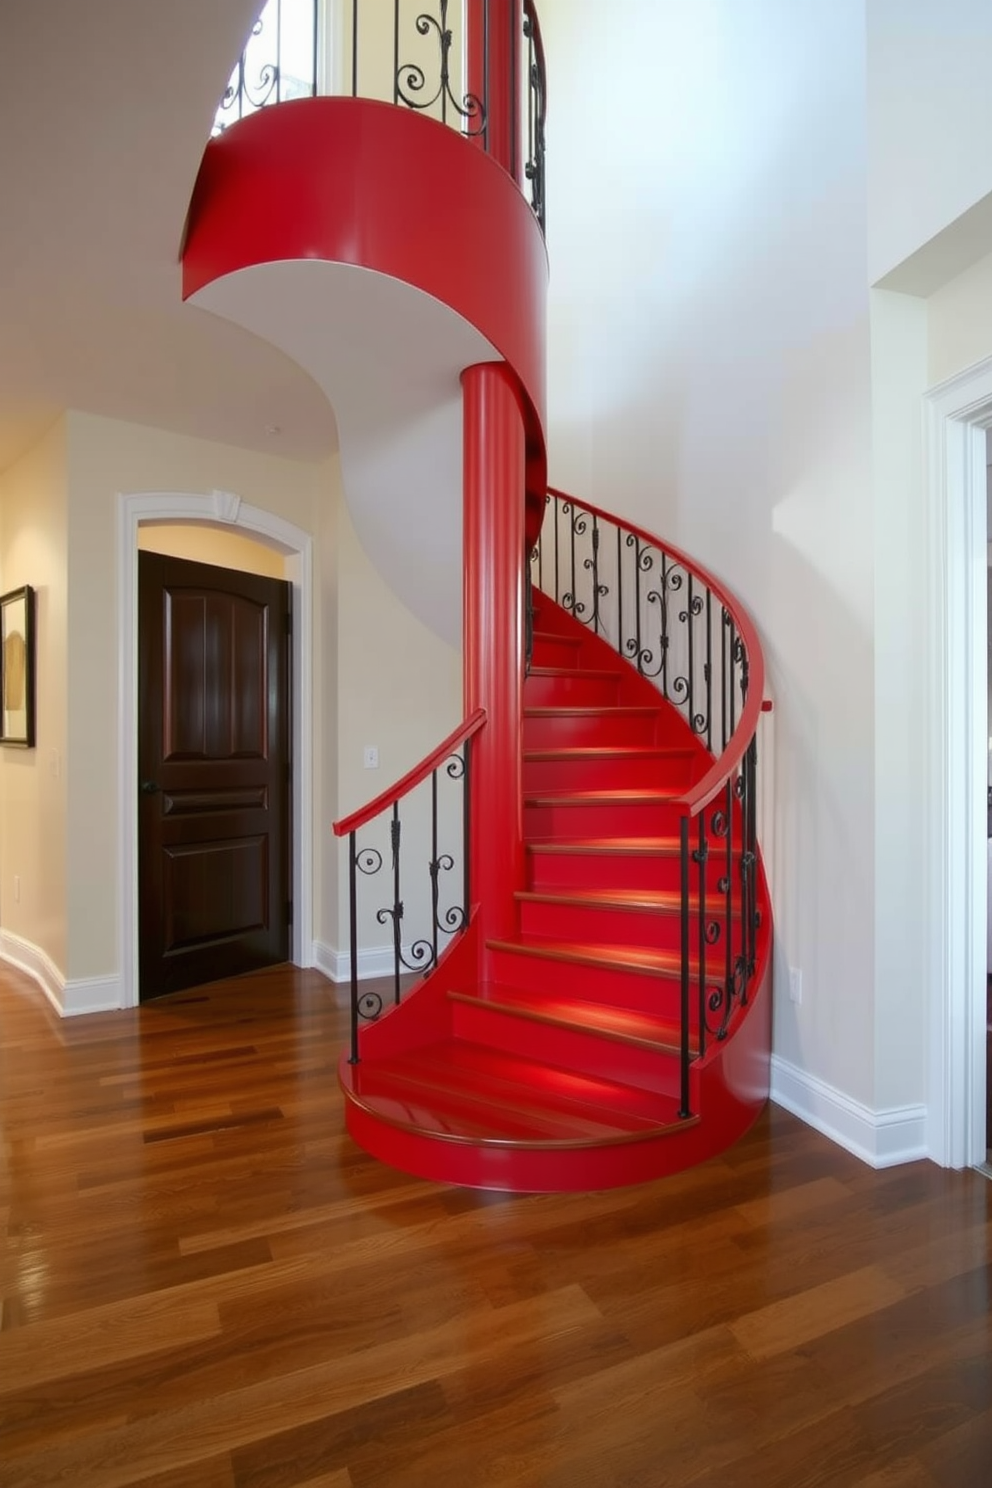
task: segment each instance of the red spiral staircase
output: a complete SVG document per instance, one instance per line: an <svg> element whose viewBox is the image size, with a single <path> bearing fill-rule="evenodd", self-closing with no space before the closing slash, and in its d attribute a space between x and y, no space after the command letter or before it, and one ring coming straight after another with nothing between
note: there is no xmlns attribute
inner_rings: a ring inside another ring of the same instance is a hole
<svg viewBox="0 0 992 1488"><path fill-rule="evenodd" d="M461 597L466 722L396 788L334 827L347 841L354 885L359 831L458 752L468 773L466 911L432 971L394 1007L360 1027L354 907L352 912L353 1042L340 1067L349 1131L367 1151L415 1175L508 1190L580 1190L635 1182L684 1168L726 1148L753 1122L768 1096L772 916L754 841L754 741L764 685L759 644L747 615L714 578L649 534L546 489L544 434L544 306L547 272L542 230L508 168L440 123L388 104L353 98L310 98L259 111L208 144L191 208L183 262L185 297L273 341L314 375L336 408L346 494L362 541L409 607L450 635ZM653 649L622 630L630 602L614 598L612 646L604 598L619 585L627 547L666 625L660 681L649 680ZM705 612L707 656L675 662L678 617L685 638ZM600 533L615 536L616 568L609 585L598 571ZM458 535L463 561L439 573L436 553ZM528 603L522 556L533 553L539 586ZM576 573L592 567L592 600L578 601ZM576 534L595 536L576 568ZM571 553L571 575L559 563L559 533ZM718 705L714 645L724 650ZM519 0L493 0L512 17ZM706 707L691 700L705 678Z"/></svg>

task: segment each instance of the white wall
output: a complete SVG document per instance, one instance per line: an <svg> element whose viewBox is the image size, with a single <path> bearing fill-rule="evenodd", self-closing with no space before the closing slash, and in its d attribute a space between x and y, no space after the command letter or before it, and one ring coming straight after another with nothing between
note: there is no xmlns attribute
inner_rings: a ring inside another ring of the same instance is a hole
<svg viewBox="0 0 992 1488"><path fill-rule="evenodd" d="M869 279L873 284L897 268L992 193L992 159L987 144L992 132L992 12L985 0L867 0L869 167ZM990 222L987 207L907 269L894 286L926 295L949 275L959 272L982 253Z"/></svg>
<svg viewBox="0 0 992 1488"><path fill-rule="evenodd" d="M36 686L36 747L29 750L0 745L0 922L6 951L19 958L23 951L38 950L56 972L64 974L67 960L66 909L66 846L65 842L67 717L66 712L67 642L66 587L67 551L66 426L62 419L22 458L0 476L0 586L4 592L29 584L35 588ZM19 894L15 893L15 874L19 880Z"/></svg>
<svg viewBox="0 0 992 1488"><path fill-rule="evenodd" d="M697 0L628 0L622 25L603 27L595 0L542 0L541 17L551 68L549 243L551 262L550 452L552 480L681 544L726 580L751 609L763 634L776 708L778 980L788 963L803 970L803 1005L776 999L774 1041L779 1058L870 1108L874 1101L874 539L866 185L864 0L810 6L790 0Z"/></svg>

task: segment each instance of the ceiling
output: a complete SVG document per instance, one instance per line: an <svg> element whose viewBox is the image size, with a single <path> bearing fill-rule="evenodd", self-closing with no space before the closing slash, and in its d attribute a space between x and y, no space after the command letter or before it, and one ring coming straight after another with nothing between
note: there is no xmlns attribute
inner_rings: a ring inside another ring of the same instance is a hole
<svg viewBox="0 0 992 1488"><path fill-rule="evenodd" d="M261 2L252 0L0 0L0 54L6 60L0 98L0 472L20 456L63 410L71 408L300 459L319 459L337 448L333 409L315 383L284 354L236 325L181 301L179 250L187 208L216 105Z"/></svg>

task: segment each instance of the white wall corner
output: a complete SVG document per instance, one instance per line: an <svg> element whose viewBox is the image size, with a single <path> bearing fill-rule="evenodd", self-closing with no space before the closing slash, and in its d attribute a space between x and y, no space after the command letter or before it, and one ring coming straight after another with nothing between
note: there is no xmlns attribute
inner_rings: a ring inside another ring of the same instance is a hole
<svg viewBox="0 0 992 1488"><path fill-rule="evenodd" d="M118 1010L123 1006L122 980L119 976L86 978L67 980L45 951L32 942L8 930L0 930L0 959L32 978L60 1017L69 1017L98 1012Z"/></svg>
<svg viewBox="0 0 992 1488"><path fill-rule="evenodd" d="M911 1105L883 1110L873 1110L779 1056L772 1055L770 1099L874 1168L879 1169L927 1157L927 1111L924 1105Z"/></svg>
<svg viewBox="0 0 992 1488"><path fill-rule="evenodd" d="M58 1014L63 1016L63 994L65 980L61 972L45 951L32 942L8 930L0 929L0 959L28 975L35 981Z"/></svg>
<svg viewBox="0 0 992 1488"><path fill-rule="evenodd" d="M351 975L351 958L348 952L339 950L324 941L314 940L313 945L313 965L339 987L335 994L335 1001L341 1007L347 1006L348 1000L347 985ZM394 970L394 951L391 944L360 949L358 960L358 977L360 981L378 978L392 977ZM412 945L402 945L401 954L408 963L412 961ZM402 971L405 978L411 974L405 966Z"/></svg>

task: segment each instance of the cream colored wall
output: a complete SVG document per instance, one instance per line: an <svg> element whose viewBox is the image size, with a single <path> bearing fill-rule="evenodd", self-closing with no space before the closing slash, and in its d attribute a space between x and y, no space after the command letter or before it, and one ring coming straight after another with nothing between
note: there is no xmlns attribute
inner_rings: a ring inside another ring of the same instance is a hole
<svg viewBox="0 0 992 1488"><path fill-rule="evenodd" d="M928 327L928 368L930 384L936 384L992 354L992 251L965 272L948 283L930 297L927 305Z"/></svg>
<svg viewBox="0 0 992 1488"><path fill-rule="evenodd" d="M462 719L461 656L413 617L385 585L363 552L342 502L338 522L338 690L341 704L338 722L338 817L345 817L395 782L432 750ZM404 885L404 942L427 932L427 819L423 792L405 817L404 833L420 842L410 859L417 866ZM388 944L391 931L375 922L375 910L393 899L385 868L375 879L361 882L360 940L364 947ZM347 950L348 904L347 845L342 843L339 865L341 949ZM389 826L384 819L360 834L359 845L370 845L386 852ZM378 746L379 769L364 769L363 756L366 744ZM447 806L457 805L446 791Z"/></svg>
<svg viewBox="0 0 992 1488"><path fill-rule="evenodd" d="M119 882L117 860L117 766L120 723L117 705L118 606L116 560L118 492L228 490L316 535L321 527L321 508L336 501L335 463L322 467L254 453L72 411L67 417L69 509L68 800L68 973L74 977L105 976L117 970ZM336 785L335 741L318 728L315 743L315 809L320 823L333 816ZM333 940L336 932L334 892L321 879L322 854L318 851L315 875L315 935ZM312 681L316 720L324 718L324 678L318 670ZM322 610L319 597L314 631L334 623Z"/></svg>
<svg viewBox="0 0 992 1488"><path fill-rule="evenodd" d="M159 522L140 525L138 532L138 549L169 556L278 579L286 578L286 562L281 553L263 543L231 531L229 527L214 527L207 524L190 524L175 522Z"/></svg>
<svg viewBox="0 0 992 1488"><path fill-rule="evenodd" d="M67 966L66 884L67 630L66 597L67 533L66 421L62 418L27 454L0 477L0 584L5 592L29 583L36 590L36 748L26 750L0 746L0 929L39 948L62 974ZM19 899L15 897L15 874L20 880Z"/></svg>

